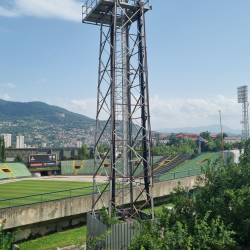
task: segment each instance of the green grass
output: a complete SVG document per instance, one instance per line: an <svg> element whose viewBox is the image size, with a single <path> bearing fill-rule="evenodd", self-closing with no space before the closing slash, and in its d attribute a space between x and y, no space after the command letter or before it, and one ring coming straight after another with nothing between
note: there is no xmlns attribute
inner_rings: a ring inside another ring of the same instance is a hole
<svg viewBox="0 0 250 250"><path fill-rule="evenodd" d="M50 235L46 236L33 240L28 241L18 244L20 250L54 250L58 247L64 247L72 245L74 245L75 240L80 242L83 243L86 241L86 226L82 226L84 227L77 228L62 232L55 233Z"/></svg>
<svg viewBox="0 0 250 250"><path fill-rule="evenodd" d="M84 187L88 186L92 186L92 182L78 182L62 181L58 181L30 180L25 180L23 181L19 181L10 183L2 184L0 186L0 200L3 199L13 198L23 196L52 192L57 191Z"/></svg>
<svg viewBox="0 0 250 250"><path fill-rule="evenodd" d="M86 226L83 226L83 227L72 229L62 232L56 233L46 236L33 240L31 240L17 244L20 248L20 250L54 250L58 247L64 247L72 245L77 241L82 243L83 245L86 241ZM157 205L155 206L155 210L156 214L157 214L161 213L162 209L163 206L167 206L171 207L175 206L171 203L167 203L169 204L163 204ZM145 212L149 212L148 213L150 212L147 208L142 210Z"/></svg>
<svg viewBox="0 0 250 250"><path fill-rule="evenodd" d="M171 203L167 203L169 204L165 204L155 205L154 208L156 214L159 213L161 213L163 205L165 207L172 207L175 205ZM148 209L150 208L146 208L141 210L144 211L142 212L149 213L150 215L151 212L152 211Z"/></svg>
<svg viewBox="0 0 250 250"><path fill-rule="evenodd" d="M1 201L0 202L0 208L10 207L23 205L28 204L59 199L75 196L90 194L93 192L92 186L92 182L81 182L59 181L25 180L23 181L19 181L10 183L2 184L0 186L0 200L4 200L5 199L23 197L23 198ZM58 193L49 193L53 192L71 189L75 189L76 188L81 188L81 189L60 192ZM29 196L31 195L37 195L35 196ZM88 188L83 188L84 187L90 187ZM43 194L48 193L50 194Z"/></svg>

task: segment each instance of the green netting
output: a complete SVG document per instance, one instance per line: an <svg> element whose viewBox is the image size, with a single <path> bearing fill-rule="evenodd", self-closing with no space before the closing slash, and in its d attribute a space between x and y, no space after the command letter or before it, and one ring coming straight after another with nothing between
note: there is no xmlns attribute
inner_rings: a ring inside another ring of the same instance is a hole
<svg viewBox="0 0 250 250"><path fill-rule="evenodd" d="M26 177L30 177L31 175L30 171L27 168L24 164L20 163L9 163L3 164L5 163L0 163L0 169L9 169L11 171L7 173L5 173L1 170L0 171L0 179L13 178Z"/></svg>

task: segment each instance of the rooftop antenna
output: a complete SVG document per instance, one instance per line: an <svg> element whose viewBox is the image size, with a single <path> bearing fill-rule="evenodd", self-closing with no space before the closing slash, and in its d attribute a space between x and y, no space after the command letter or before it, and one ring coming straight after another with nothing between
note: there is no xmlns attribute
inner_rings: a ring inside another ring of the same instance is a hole
<svg viewBox="0 0 250 250"><path fill-rule="evenodd" d="M249 125L248 108L249 104L248 99L248 86L244 85L237 88L238 98L238 103L242 103L242 122L241 120L242 126L242 136L244 140L247 140L249 137Z"/></svg>
<svg viewBox="0 0 250 250"><path fill-rule="evenodd" d="M128 219L139 215L139 210L145 207L149 207L154 218L154 206L152 192L153 181L151 149L151 133L149 103L148 78L146 35L145 13L152 9L148 0L87 0L82 9L82 23L100 26L99 61L97 93L97 105L95 139L94 158L93 192L92 199L92 216L98 218L97 210L102 206L108 207L108 212L110 216L112 210L121 211ZM106 174L107 180L104 184L99 184L98 177L99 173ZM99 151L99 147L105 143L108 149L104 157ZM125 209L125 203L130 205L129 209ZM105 116L107 121L102 121ZM109 195L104 191L108 191Z"/></svg>

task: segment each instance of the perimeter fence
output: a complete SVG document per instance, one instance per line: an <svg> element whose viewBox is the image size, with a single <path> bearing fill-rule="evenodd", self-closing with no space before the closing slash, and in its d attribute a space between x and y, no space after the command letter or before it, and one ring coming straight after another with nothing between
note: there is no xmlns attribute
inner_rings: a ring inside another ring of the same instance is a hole
<svg viewBox="0 0 250 250"><path fill-rule="evenodd" d="M38 203L46 202L56 200L64 199L73 197L89 195L93 193L93 186L86 186L88 187L77 188L64 190L39 194L20 197L6 199L0 200L0 209L21 206ZM197 175L202 173L202 168L200 167L198 168L183 171L166 173L167 174L162 175L154 176L154 182L158 182L176 179L192 176ZM100 191L103 191L106 185L104 184L100 186ZM118 184L117 189L121 188ZM109 188L107 188L105 192L107 192Z"/></svg>

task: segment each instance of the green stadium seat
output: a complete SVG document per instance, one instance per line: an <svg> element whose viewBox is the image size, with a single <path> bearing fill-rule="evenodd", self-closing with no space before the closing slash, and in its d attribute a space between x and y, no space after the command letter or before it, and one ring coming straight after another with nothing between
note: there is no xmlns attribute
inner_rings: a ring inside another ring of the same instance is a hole
<svg viewBox="0 0 250 250"><path fill-rule="evenodd" d="M30 172L26 166L22 163L0 163L0 179L10 179L15 178L28 177L32 176ZM4 173L5 169L9 169L9 172L5 172Z"/></svg>

